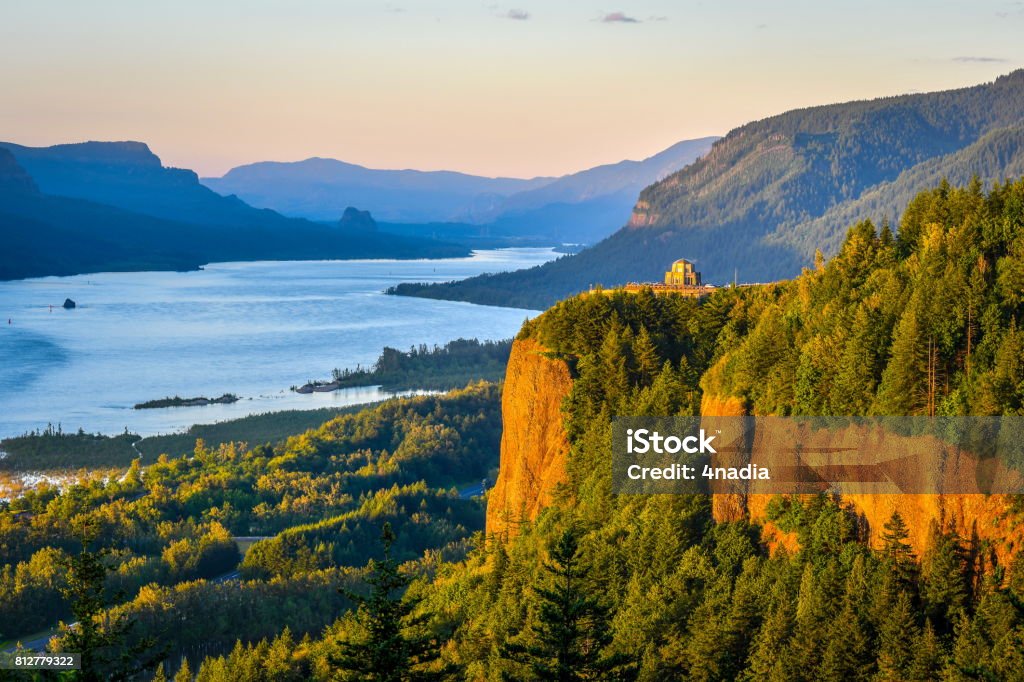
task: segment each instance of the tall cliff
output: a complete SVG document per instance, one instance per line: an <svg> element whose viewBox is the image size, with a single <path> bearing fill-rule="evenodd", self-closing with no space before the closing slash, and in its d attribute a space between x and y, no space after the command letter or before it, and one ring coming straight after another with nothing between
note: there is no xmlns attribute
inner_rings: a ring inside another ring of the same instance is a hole
<svg viewBox="0 0 1024 682"><path fill-rule="evenodd" d="M865 222L852 227L838 256L791 281L767 286L721 289L701 303L644 291L633 295L614 290L565 300L528 325L515 351L506 386L502 478L493 498L488 527L493 533L513 522L532 519L550 499L554 484L570 472L575 504L591 519L607 514L608 423L613 415L976 415L1020 419L1024 414L1024 295L1024 181L997 186L986 196L979 182L958 190L945 183L913 199L896 234ZM917 469L903 469L903 490L956 490L947 494L851 494L843 496L868 542L879 545L886 522L898 511L909 527L909 540L919 554L928 547L933 521L975 546L985 545L1001 564L1024 543L1020 501L996 495L961 494L971 489L948 483L968 469L946 459L937 479ZM718 521L752 519L763 523L773 542L792 543L767 517L768 498L752 487L747 493L715 495L711 511ZM573 461L567 463L566 431L572 434ZM913 483L929 480L939 484L925 488Z"/></svg>
<svg viewBox="0 0 1024 682"><path fill-rule="evenodd" d="M1006 566L1015 552L1024 546L1024 527L1012 512L1014 507L1012 497L1004 495L964 494L844 494L842 500L861 521L870 545L880 547L883 542L884 525L896 511L902 516L909 529L908 541L919 557L928 549L933 521L946 531L952 531L978 548L984 544L996 559L995 564ZM768 505L776 495L728 493L714 495L713 514L717 522L747 519L762 524L762 539L771 547L784 546L791 551L797 547L795 534L782 531L768 517ZM740 397L706 394L702 398L702 416L740 416L748 414Z"/></svg>
<svg viewBox="0 0 1024 682"><path fill-rule="evenodd" d="M563 361L544 356L545 349L535 339L516 339L512 348L505 380L502 402L503 430L501 444L499 476L489 496L486 520L486 533L503 536L514 535L519 523L533 520L542 508L550 503L556 486L566 480L566 465L569 447L560 406L573 385L569 370Z"/></svg>
<svg viewBox="0 0 1024 682"><path fill-rule="evenodd" d="M515 535L520 524L534 520L542 509L551 503L556 486L565 482L569 449L562 406L572 387L572 379L565 362L547 357L545 349L537 340L526 338L515 341L510 358L502 401L503 432L501 444L500 473L488 501L486 534L507 537ZM860 519L872 545L880 546L884 525L896 511L902 515L910 530L909 542L919 557L927 550L932 520L976 544L986 543L1000 565L1008 565L1010 556L1024 546L1024 525L1014 520L1011 498L1002 495L876 494L845 495L843 500ZM720 494L713 497L712 508L716 522L746 519L763 525L763 539L772 547L783 546L792 551L797 547L795 535L782 531L766 517L771 495ZM701 405L702 416L738 416L747 414L739 397L704 394Z"/></svg>

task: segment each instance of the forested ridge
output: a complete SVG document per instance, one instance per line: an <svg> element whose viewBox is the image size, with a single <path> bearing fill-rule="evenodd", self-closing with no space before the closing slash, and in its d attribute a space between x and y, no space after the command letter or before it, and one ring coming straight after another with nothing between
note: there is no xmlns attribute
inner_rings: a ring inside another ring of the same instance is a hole
<svg viewBox="0 0 1024 682"><path fill-rule="evenodd" d="M0 507L0 639L14 640L52 626L59 618L71 623L66 569L82 550L81 527L95 527L87 546L103 548L107 575L102 587L106 604L125 602L117 608L136 622L132 641L154 635L173 653L196 656L229 650L237 638L252 641L277 634L286 624L294 634L317 633L341 614L348 602L335 588L353 583L374 550L381 522L390 519L396 531L395 555L400 561L420 560L427 551L458 557L465 553L468 536L484 527L480 500L458 498L453 486L483 478L496 466L500 425L497 385L481 383L443 395L395 400L329 421L322 426L275 445L224 444L213 449L198 440L193 453L179 457L162 456L144 469L136 462L120 480L90 480L63 490L44 485ZM240 566L236 537L265 537L250 547L240 568L243 581L215 580ZM189 627L176 627L184 618Z"/></svg>
<svg viewBox="0 0 1024 682"><path fill-rule="evenodd" d="M988 192L976 181L959 188L944 182L912 199L897 226L862 221L850 227L837 256L817 261L791 281L756 287L723 288L702 301L673 295L601 291L565 300L524 326L519 338L533 340L569 367L574 380L562 412L569 445L565 480L539 518L492 537L443 534L460 520L458 500L424 484L436 459L467 472L467 431L497 439L495 389L481 387L446 398L417 398L440 422L401 430L417 458L353 453L366 438L389 439L387 414L420 413L403 400L390 403L392 412L347 416L276 448L232 449L156 464L152 480L179 479L178 496L195 485L207 499L244 489L245 477L222 489L207 467L268 467L269 483L339 469L308 481L312 506L339 499L322 488L340 477L355 502L332 510L333 521L304 520L304 504L231 505L252 511L233 520L220 503L199 507L201 521L234 529L260 522L277 537L253 546L243 564L243 582L229 586L201 583L146 589L118 611L144 624L173 621L179 605L224 595L226 613L247 618L245 590L283 590L302 582L312 603L291 598L276 625L291 628L277 636L242 621L233 650L227 632L216 630L217 651L196 641L175 649L191 655L183 680L360 679L368 670L397 679L992 680L1024 679L1024 560L1018 547L995 549L1000 538L934 518L923 546L914 546L909 520L894 512L869 536L862 519L844 499L828 495L773 499L765 518L715 522L709 496L614 496L609 482L611 416L697 414L705 401L731 399L753 414L1024 415L1024 180L998 184ZM1008 498L998 523L1018 527L1024 518L1021 499ZM414 535L427 528L435 549L447 540L452 550L421 554ZM774 543L764 532L768 521L795 541ZM366 475L381 476L394 487L361 487ZM311 625L313 615L329 614L323 630ZM168 674L181 666L176 656L166 663ZM53 493L48 505L71 505ZM353 556L349 540L367 553ZM191 620L197 630L215 626Z"/></svg>
<svg viewBox="0 0 1024 682"><path fill-rule="evenodd" d="M721 290L702 303L684 297L604 292L568 299L529 323L521 331L570 364L575 380L564 410L569 441L568 482L536 521L519 524L515 535L480 542L465 561L433 569L408 589L433 633L443 633L442 659L465 679L559 679L844 680L1020 679L1024 664L1024 559L999 563L988 541L959 534L939 519L931 523L925 549L912 548L906 519L893 513L872 545L850 505L827 495L776 500L769 506L769 521L796 538L795 547L769 550L759 521L713 522L710 498L701 496L613 496L607 467L611 414L697 414L706 395L731 395L757 414L1021 414L1024 384L1018 320L1024 309L1024 181L983 192L978 182L959 189L943 184L914 198L897 229L862 221L850 229L838 256L781 285ZM324 639L296 648L293 670L328 678L317 662L321 647L361 636L358 622L342 620ZM1020 522L1021 508L1010 503L1006 513Z"/></svg>
<svg viewBox="0 0 1024 682"><path fill-rule="evenodd" d="M699 160L641 191L629 225L581 253L522 271L484 275L457 282L430 285L402 284L398 294L541 309L593 285L616 286L631 281L660 281L669 264L678 257L694 261L708 283L731 283L735 272L744 282L763 282L792 277L812 263L815 250L834 256L850 223L865 219L894 219L920 188L938 183L944 177L963 185L976 173L985 186L1020 174L1024 157L1019 128L1024 121L1024 71L1017 70L990 83L950 91L907 95L798 109L736 127Z"/></svg>
<svg viewBox="0 0 1024 682"><path fill-rule="evenodd" d="M407 352L386 346L372 366L365 368L357 365L355 369L334 368L331 382L312 381L300 390L327 386L331 388L378 385L385 391L418 390L449 390L476 381L500 381L504 374L511 347L511 340L493 341L459 338L438 346L429 347L425 344L411 347Z"/></svg>

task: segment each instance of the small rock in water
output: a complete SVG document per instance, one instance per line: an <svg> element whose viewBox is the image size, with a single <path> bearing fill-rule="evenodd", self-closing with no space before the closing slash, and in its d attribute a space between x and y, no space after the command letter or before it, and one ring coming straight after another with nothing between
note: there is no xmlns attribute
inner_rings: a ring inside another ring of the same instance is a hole
<svg viewBox="0 0 1024 682"><path fill-rule="evenodd" d="M63 309L76 309L76 302L69 298L66 298L63 304Z"/></svg>

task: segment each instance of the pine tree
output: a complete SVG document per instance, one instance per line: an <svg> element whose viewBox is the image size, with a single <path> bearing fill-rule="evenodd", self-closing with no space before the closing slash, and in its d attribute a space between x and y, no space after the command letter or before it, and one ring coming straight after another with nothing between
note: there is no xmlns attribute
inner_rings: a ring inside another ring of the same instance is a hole
<svg viewBox="0 0 1024 682"><path fill-rule="evenodd" d="M924 628L920 633L907 679L914 680L930 680L937 679L942 669L945 655L941 642L930 623L926 621Z"/></svg>
<svg viewBox="0 0 1024 682"><path fill-rule="evenodd" d="M882 552L891 569L905 586L912 584L916 569L913 551L907 540L909 536L909 530L899 511L894 511L883 527L884 531L882 536L883 544Z"/></svg>
<svg viewBox="0 0 1024 682"><path fill-rule="evenodd" d="M896 681L909 679L914 662L915 650L919 644L920 634L914 619L910 597L905 591L901 591L879 628L878 675L879 680Z"/></svg>
<svg viewBox="0 0 1024 682"><path fill-rule="evenodd" d="M818 672L818 679L840 682L848 680L868 680L871 676L874 662L870 652L871 643L864 623L858 614L853 602L847 599L842 611L831 621L820 668Z"/></svg>
<svg viewBox="0 0 1024 682"><path fill-rule="evenodd" d="M794 631L790 644L790 649L793 663L797 669L808 670L816 668L820 660L822 641L824 637L823 625L831 614L827 612L823 591L816 576L812 565L809 561L804 566L796 602Z"/></svg>
<svg viewBox="0 0 1024 682"><path fill-rule="evenodd" d="M107 573L111 570L105 560L111 551L107 548L92 549L98 538L98 523L91 519L82 523L76 531L82 549L66 561L66 583L61 590L77 623L61 634L61 650L81 653L81 667L76 679L87 682L103 680L123 680L154 667L165 656L152 650L156 642L151 638L142 638L131 644L126 644L135 623L125 615L112 615L106 611L107 605L105 591Z"/></svg>
<svg viewBox="0 0 1024 682"><path fill-rule="evenodd" d="M174 682L193 682L194 676L191 670L189 662L186 657L182 657L181 661L181 665L174 678Z"/></svg>
<svg viewBox="0 0 1024 682"><path fill-rule="evenodd" d="M152 682L168 682L163 662L161 662L157 665Z"/></svg>
<svg viewBox="0 0 1024 682"><path fill-rule="evenodd" d="M639 381L643 385L648 385L656 374L661 363L658 351L645 326L641 326L633 341L632 348L632 353Z"/></svg>
<svg viewBox="0 0 1024 682"><path fill-rule="evenodd" d="M931 534L931 546L923 561L923 582L922 597L926 615L932 619L942 632L947 633L951 631L953 619L958 612L966 607L968 595L968 588L964 568L965 562L964 551L956 537L942 532L933 526Z"/></svg>
<svg viewBox="0 0 1024 682"><path fill-rule="evenodd" d="M506 643L501 647L503 657L520 664L532 679L559 682L571 682L596 679L630 679L635 673L634 663L622 654L605 655L604 650L612 641L609 610L599 599L589 595L585 571L580 561L577 534L572 530L565 530L550 548L550 558L543 567L550 586L534 586L533 591L540 599L538 622L531 627L534 642L528 644Z"/></svg>
<svg viewBox="0 0 1024 682"><path fill-rule="evenodd" d="M383 560L371 562L372 571L368 581L372 589L368 597L346 590L341 590L356 606L354 618L361 631L361 636L350 636L339 643L337 653L330 655L330 662L340 670L343 679L353 679L384 682L405 682L423 680L445 679L455 674L453 667L432 665L440 658L440 644L435 638L422 632L429 617L425 614L413 615L421 600L404 597L403 593L412 580L400 572L398 561L391 556L391 549L396 537L389 523L385 523L382 532Z"/></svg>
<svg viewBox="0 0 1024 682"><path fill-rule="evenodd" d="M785 677L784 665L791 658L787 650L788 641L792 633L794 623L791 604L779 601L758 631L754 639L748 667L742 679L750 682L771 679L777 676Z"/></svg>

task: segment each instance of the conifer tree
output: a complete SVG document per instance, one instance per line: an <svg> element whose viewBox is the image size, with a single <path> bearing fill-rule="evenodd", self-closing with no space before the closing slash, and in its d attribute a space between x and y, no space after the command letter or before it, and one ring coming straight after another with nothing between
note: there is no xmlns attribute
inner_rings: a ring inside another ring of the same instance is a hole
<svg viewBox="0 0 1024 682"><path fill-rule="evenodd" d="M967 605L968 589L964 568L964 552L956 537L942 532L933 525L931 536L931 547L924 557L922 598L926 615L933 619L941 632L950 633L954 616Z"/></svg>
<svg viewBox="0 0 1024 682"><path fill-rule="evenodd" d="M425 614L413 615L420 600L404 597L404 591L412 580L400 572L398 561L391 556L391 549L396 537L389 523L385 523L382 532L383 560L371 562L371 574L368 581L372 589L368 597L346 590L341 590L356 606L354 618L361 632L355 635L350 634L338 644L338 651L330 656L330 661L339 670L342 679L388 682L406 682L424 680L446 679L454 674L452 666L434 666L440 655L440 644L435 638L423 632L429 616Z"/></svg>
<svg viewBox="0 0 1024 682"><path fill-rule="evenodd" d="M916 570L913 551L907 540L909 536L909 530L899 511L894 511L883 527L884 531L882 535L883 545L882 552L890 567L900 581L906 585L910 585L913 581Z"/></svg>
<svg viewBox="0 0 1024 682"><path fill-rule="evenodd" d="M920 643L920 633L915 622L910 597L905 591L901 591L879 628L878 675L879 680L894 681L910 679L911 671L914 663L915 651Z"/></svg>
<svg viewBox="0 0 1024 682"><path fill-rule="evenodd" d="M926 354L927 346L924 339L925 329L913 301L904 313L895 331L890 353L890 359L883 373L877 396L872 406L872 413L879 415L911 415L921 413L927 402L928 359Z"/></svg>
<svg viewBox="0 0 1024 682"><path fill-rule="evenodd" d="M641 326L639 332L634 338L632 346L632 352L638 378L641 385L649 385L661 364L658 351L645 326Z"/></svg>
<svg viewBox="0 0 1024 682"><path fill-rule="evenodd" d="M127 643L135 623L125 615L111 615L107 613L106 578L111 569L106 562L110 550L106 548L93 549L99 534L98 522L92 519L81 523L76 532L82 549L66 561L66 584L61 590L75 619L75 625L67 628L61 635L61 650L81 653L81 667L75 679L87 682L106 680L123 680L154 667L163 657L163 653L154 653L155 641L151 638L142 638L133 643Z"/></svg>
<svg viewBox="0 0 1024 682"><path fill-rule="evenodd" d="M784 665L791 657L787 649L789 639L792 633L794 623L791 604L780 601L776 605L758 631L753 642L749 665L742 679L750 682L785 677Z"/></svg>
<svg viewBox="0 0 1024 682"><path fill-rule="evenodd" d="M867 680L871 677L874 661L871 655L871 644L865 624L857 612L852 600L847 599L842 610L831 621L819 671L819 679L840 682L848 680Z"/></svg>
<svg viewBox="0 0 1024 682"><path fill-rule="evenodd" d="M533 591L540 599L538 621L531 628L532 642L525 644L510 642L502 646L503 657L519 663L531 679L559 682L570 682L599 679L606 680L631 679L635 672L634 663L622 654L605 655L604 651L611 642L609 610L599 599L589 594L585 571L580 561L577 535L574 530L565 530L550 547L550 557L543 567L550 586L534 586ZM522 679L510 676L506 673L507 679Z"/></svg>
<svg viewBox="0 0 1024 682"><path fill-rule="evenodd" d="M180 666L174 678L174 682L193 682L194 676L191 670L189 662L186 657L182 657Z"/></svg>
<svg viewBox="0 0 1024 682"><path fill-rule="evenodd" d="M930 622L926 621L914 650L914 656L909 670L907 679L914 680L930 680L938 678L943 666L944 651L940 640Z"/></svg>

